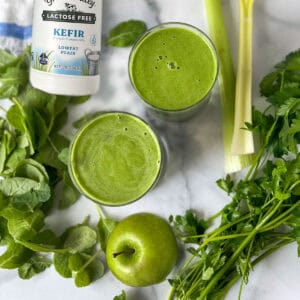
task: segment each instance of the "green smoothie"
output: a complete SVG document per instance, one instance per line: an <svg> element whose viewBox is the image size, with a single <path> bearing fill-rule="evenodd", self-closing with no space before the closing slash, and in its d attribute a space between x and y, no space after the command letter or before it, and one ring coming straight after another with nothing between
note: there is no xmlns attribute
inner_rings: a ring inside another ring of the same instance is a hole
<svg viewBox="0 0 300 300"><path fill-rule="evenodd" d="M75 184L81 192L91 199L105 205L117 206L127 204L140 198L152 188L158 179L162 166L162 152L159 140L148 124L131 114L114 112L116 113L106 113L96 118L81 129L76 136L71 146L70 153L70 160L69 169L71 177Z"/></svg>
<svg viewBox="0 0 300 300"><path fill-rule="evenodd" d="M132 51L129 64L129 69L131 81L141 98L151 106L158 109L169 111L175 111L187 109L202 101L208 95L214 84L217 76L217 60L215 50L207 36L199 30L189 25L178 23L169 23L154 28L141 38Z"/></svg>

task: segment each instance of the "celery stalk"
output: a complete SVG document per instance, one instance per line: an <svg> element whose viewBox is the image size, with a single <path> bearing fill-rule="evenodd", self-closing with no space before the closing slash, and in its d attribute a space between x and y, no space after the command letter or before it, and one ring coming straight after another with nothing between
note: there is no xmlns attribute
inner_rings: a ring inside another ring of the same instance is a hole
<svg viewBox="0 0 300 300"><path fill-rule="evenodd" d="M231 152L231 148L233 135L234 121L235 87L235 77L230 48L221 5L221 0L205 0L210 35L216 48L219 60L219 87L221 99L223 131L224 155L224 166L226 174L238 171L250 165L252 161L252 156L246 155L233 155Z"/></svg>
<svg viewBox="0 0 300 300"><path fill-rule="evenodd" d="M253 16L253 8L254 0L240 0L240 21L239 44L239 53L237 77L236 87L235 110L235 119L232 146L232 153L237 154L247 154L254 153L253 133L245 129L245 123L252 123L252 105L251 101L252 97L252 38Z"/></svg>

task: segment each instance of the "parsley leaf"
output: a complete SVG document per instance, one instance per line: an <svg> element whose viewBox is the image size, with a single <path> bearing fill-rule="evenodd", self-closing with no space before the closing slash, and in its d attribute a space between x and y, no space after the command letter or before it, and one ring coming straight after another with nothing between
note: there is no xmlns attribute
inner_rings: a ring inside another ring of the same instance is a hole
<svg viewBox="0 0 300 300"><path fill-rule="evenodd" d="M123 289L121 294L114 297L113 300L126 300L127 299L126 294L124 290Z"/></svg>
<svg viewBox="0 0 300 300"><path fill-rule="evenodd" d="M171 216L169 217L169 221L175 232L176 236L180 239L185 243L195 243L200 242L198 241L202 239L198 237L198 236L203 234L208 227L208 223L199 217L195 211L191 210L187 210L184 216L176 215L178 216Z"/></svg>
<svg viewBox="0 0 300 300"><path fill-rule="evenodd" d="M298 253L300 257L300 215L299 211L300 177L300 155L299 151L300 133L300 49L286 56L285 60L275 66L275 70L265 76L260 86L262 95L266 96L270 106L263 112L253 109L253 124L246 124L247 129L257 134L260 148L253 163L246 174L239 179L234 180L228 176L224 179L217 180L217 184L231 196L231 202L209 220L213 220L221 215L220 226L207 231L201 240L196 240L198 246L187 250L193 255L175 277L170 280L173 289L173 293L177 299L185 299L187 294L190 299L224 299L229 288L241 277L241 287L248 282L249 274L255 264L259 263L262 259L276 250L292 242L298 242ZM176 225L180 232L188 231L187 220L181 217ZM173 223L175 218L170 218Z"/></svg>

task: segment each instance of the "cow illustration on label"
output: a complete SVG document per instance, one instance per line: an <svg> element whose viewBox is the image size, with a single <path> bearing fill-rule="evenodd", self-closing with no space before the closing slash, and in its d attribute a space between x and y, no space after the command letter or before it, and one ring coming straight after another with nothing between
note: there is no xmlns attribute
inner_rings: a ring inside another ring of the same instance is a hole
<svg viewBox="0 0 300 300"><path fill-rule="evenodd" d="M41 65L47 65L48 63L48 58L47 54L43 52L39 57L39 61Z"/></svg>
<svg viewBox="0 0 300 300"><path fill-rule="evenodd" d="M65 6L68 12L76 12L77 10L77 9L76 5L68 3L65 3Z"/></svg>

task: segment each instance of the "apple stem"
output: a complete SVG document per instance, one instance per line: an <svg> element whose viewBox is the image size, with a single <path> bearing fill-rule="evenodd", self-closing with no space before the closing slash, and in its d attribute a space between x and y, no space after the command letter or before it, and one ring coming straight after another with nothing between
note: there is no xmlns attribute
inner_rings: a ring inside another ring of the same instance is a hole
<svg viewBox="0 0 300 300"><path fill-rule="evenodd" d="M113 253L113 257L115 258L119 256L120 255L124 255L122 254L129 255L134 254L135 252L135 250L131 248L128 248L124 250L116 253Z"/></svg>

